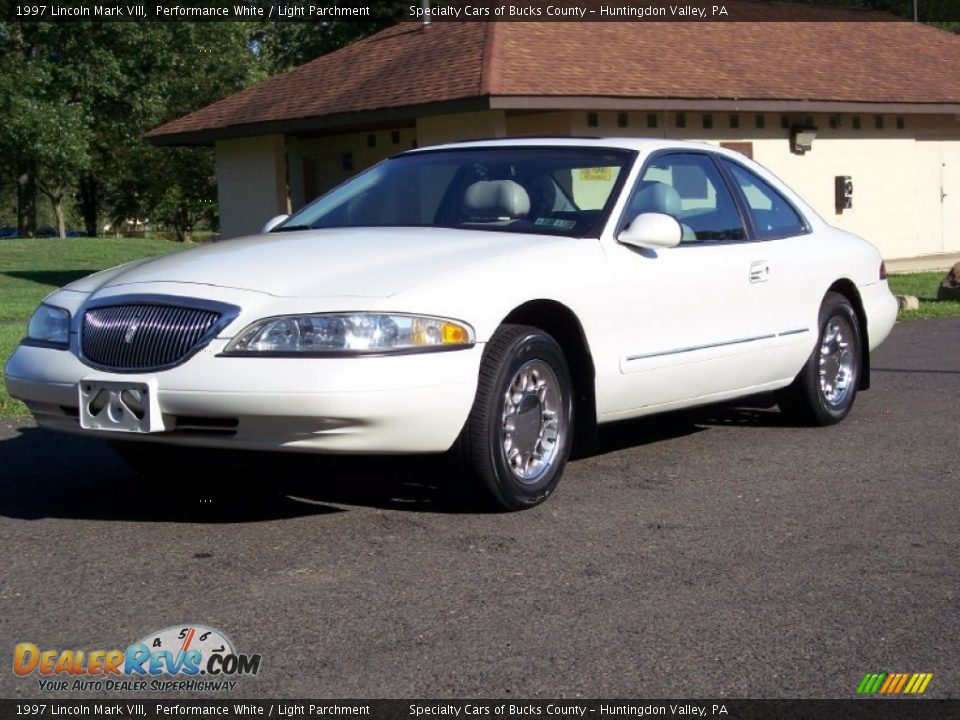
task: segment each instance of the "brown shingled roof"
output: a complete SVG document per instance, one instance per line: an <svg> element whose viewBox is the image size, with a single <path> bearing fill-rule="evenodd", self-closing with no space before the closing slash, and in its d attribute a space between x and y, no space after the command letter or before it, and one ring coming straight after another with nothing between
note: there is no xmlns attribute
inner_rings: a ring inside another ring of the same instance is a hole
<svg viewBox="0 0 960 720"><path fill-rule="evenodd" d="M251 87L151 131L147 136L157 144L209 143L218 138L357 123L370 111L393 111L396 118L454 109L506 106L506 99L529 98L644 98L701 100L846 102L945 105L960 104L960 36L910 22L863 22L864 13L832 10L835 22L698 23L606 22L442 22L427 27L405 22Z"/></svg>

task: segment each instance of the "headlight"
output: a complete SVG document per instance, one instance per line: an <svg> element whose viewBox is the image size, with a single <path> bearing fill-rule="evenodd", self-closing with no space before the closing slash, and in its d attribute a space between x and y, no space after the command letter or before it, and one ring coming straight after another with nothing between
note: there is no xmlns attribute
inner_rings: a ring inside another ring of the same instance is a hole
<svg viewBox="0 0 960 720"><path fill-rule="evenodd" d="M329 313L278 317L261 320L245 328L225 349L225 354L251 354L288 353L292 354L371 353L448 349L471 346L474 342L474 332L470 326L450 319L412 315L372 313Z"/></svg>
<svg viewBox="0 0 960 720"><path fill-rule="evenodd" d="M69 346L70 319L70 313L64 309L41 303L29 321L27 334L29 340L65 348Z"/></svg>

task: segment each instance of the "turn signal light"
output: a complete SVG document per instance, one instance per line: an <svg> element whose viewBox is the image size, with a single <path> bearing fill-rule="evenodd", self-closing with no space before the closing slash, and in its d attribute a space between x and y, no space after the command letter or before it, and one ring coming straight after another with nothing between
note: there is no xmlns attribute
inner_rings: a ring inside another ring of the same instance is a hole
<svg viewBox="0 0 960 720"><path fill-rule="evenodd" d="M462 344L470 342L470 338L467 330L461 325L449 322L442 323L441 338L441 344L445 345L452 344Z"/></svg>

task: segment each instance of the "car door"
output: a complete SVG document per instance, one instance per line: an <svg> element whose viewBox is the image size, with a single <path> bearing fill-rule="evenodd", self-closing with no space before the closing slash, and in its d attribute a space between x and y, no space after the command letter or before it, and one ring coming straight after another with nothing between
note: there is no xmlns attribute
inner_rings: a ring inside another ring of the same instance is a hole
<svg viewBox="0 0 960 720"><path fill-rule="evenodd" d="M775 381L793 378L811 351L818 333L817 316L824 292L832 277L829 260L832 256L828 241L811 233L809 224L798 209L776 188L744 165L727 158L718 158L734 189L741 198L751 231L769 265L777 291L770 299L774 317L772 329L776 336L772 341L775 351L770 357L769 372Z"/></svg>
<svg viewBox="0 0 960 720"><path fill-rule="evenodd" d="M668 151L649 157L629 198L618 231L643 211L671 214L682 224L682 241L677 247L654 250L640 249L615 242L607 245L612 279L611 294L618 316L619 377L600 398L602 412L610 418L634 415L665 406L682 406L743 393L767 383L766 370L774 332L773 301L776 291L773 272L761 244L751 241L739 206L725 178L710 153Z"/></svg>

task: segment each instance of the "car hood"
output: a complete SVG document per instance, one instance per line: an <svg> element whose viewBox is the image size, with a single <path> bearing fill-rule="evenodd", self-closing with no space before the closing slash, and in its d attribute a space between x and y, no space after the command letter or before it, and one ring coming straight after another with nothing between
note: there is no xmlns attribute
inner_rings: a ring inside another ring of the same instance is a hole
<svg viewBox="0 0 960 720"><path fill-rule="evenodd" d="M382 297L392 295L444 274L504 255L567 241L563 238L498 232L428 228L351 228L268 234L235 239L122 267L96 289L143 283L187 283L250 290L281 297L326 297L337 296Z"/></svg>

